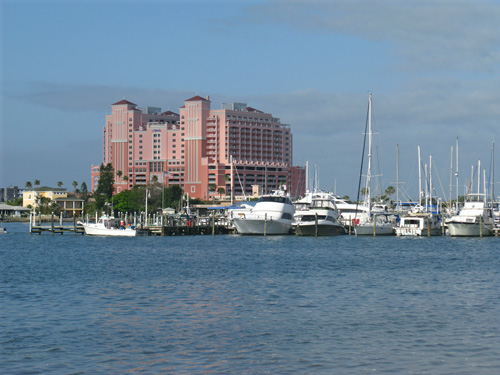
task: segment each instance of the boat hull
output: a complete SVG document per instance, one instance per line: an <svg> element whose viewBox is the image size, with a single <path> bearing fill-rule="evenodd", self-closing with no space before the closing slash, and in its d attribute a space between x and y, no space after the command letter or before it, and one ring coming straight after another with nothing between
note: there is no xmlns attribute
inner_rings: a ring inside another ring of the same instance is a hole
<svg viewBox="0 0 500 375"><path fill-rule="evenodd" d="M291 221L275 220L252 219L240 218L235 218L233 221L234 226L239 234L252 235L281 235L290 234L291 228Z"/></svg>
<svg viewBox="0 0 500 375"><path fill-rule="evenodd" d="M116 237L114 236L125 237L132 237L136 236L137 232L135 229L126 229L104 228L100 228L96 227L91 224L82 224L84 228L87 235L104 236L111 236Z"/></svg>
<svg viewBox="0 0 500 375"><path fill-rule="evenodd" d="M334 225L318 224L317 229L317 236L328 236L343 235L347 233L343 225ZM312 224L299 224L295 227L296 235L301 236L316 236L316 226L313 222Z"/></svg>
<svg viewBox="0 0 500 375"><path fill-rule="evenodd" d="M398 227L395 229L397 237L398 236L438 236L442 234L442 229L439 227L434 227L429 230L426 228L403 227Z"/></svg>
<svg viewBox="0 0 500 375"><path fill-rule="evenodd" d="M494 233L493 229L483 223L481 228L479 223L466 223L448 222L448 232L450 236L457 237L463 236L464 237L492 236Z"/></svg>
<svg viewBox="0 0 500 375"><path fill-rule="evenodd" d="M361 224L354 227L355 235L362 235L373 236L374 234L379 235L395 235L394 229L392 224L386 225L388 224L377 224L374 229L373 223L368 223L364 224Z"/></svg>

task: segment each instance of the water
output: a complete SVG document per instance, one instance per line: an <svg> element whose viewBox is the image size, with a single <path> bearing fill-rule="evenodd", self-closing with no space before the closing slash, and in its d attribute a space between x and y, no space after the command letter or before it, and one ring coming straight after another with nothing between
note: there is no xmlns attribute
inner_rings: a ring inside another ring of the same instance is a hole
<svg viewBox="0 0 500 375"><path fill-rule="evenodd" d="M0 236L0 374L164 374L373 374L500 374L500 238L401 238L393 237L359 238L348 236L329 238L212 236L101 238L69 234L59 235L29 235L27 224L6 224L9 235Z"/></svg>

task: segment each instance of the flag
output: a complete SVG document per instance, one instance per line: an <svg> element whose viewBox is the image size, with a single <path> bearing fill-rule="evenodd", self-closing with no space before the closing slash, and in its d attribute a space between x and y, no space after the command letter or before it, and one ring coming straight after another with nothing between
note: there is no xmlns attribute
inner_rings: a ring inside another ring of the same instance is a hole
<svg viewBox="0 0 500 375"><path fill-rule="evenodd" d="M170 178L174 177L173 175L166 171L165 170L163 174L164 176L165 177Z"/></svg>

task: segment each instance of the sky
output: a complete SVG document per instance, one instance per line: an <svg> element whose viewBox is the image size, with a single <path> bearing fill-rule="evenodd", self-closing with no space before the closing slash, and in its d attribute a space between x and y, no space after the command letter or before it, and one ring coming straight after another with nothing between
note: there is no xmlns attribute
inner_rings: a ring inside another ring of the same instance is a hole
<svg viewBox="0 0 500 375"><path fill-rule="evenodd" d="M291 127L294 139L293 163L304 166L308 161L311 175L317 169L320 187L355 199L358 188L369 93L373 96L373 172L379 190L398 185L401 197L415 200L418 196L418 166L417 147L421 147L421 164L432 164L433 185L438 196L444 199L457 195L457 185L450 171L455 170L457 138L459 145L459 194L463 195L478 163L491 175L494 140L498 139L500 116L500 1L474 0L254 0L86 1L82 0L52 1L0 0L0 62L1 82L0 105L0 187L16 185L23 189L27 181L40 180L41 185L56 187L59 180L71 191L73 181L90 185L91 166L102 163L102 130L113 103L124 98L141 106L155 106L176 112L193 95L209 96L215 110L224 102L242 102L279 118ZM500 175L494 167L494 181Z"/></svg>

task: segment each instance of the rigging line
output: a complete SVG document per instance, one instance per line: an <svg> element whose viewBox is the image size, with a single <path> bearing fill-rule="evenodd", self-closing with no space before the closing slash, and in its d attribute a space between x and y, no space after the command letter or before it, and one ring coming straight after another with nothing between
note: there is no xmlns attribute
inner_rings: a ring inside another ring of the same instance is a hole
<svg viewBox="0 0 500 375"><path fill-rule="evenodd" d="M437 176L439 183L440 186L442 191L443 196L446 197L442 183L438 172L436 166L436 164L433 160L433 164L434 170ZM432 186L431 189L435 190ZM447 203L446 201L443 203Z"/></svg>
<svg viewBox="0 0 500 375"><path fill-rule="evenodd" d="M246 192L241 182L237 167L234 160L233 159L234 168L236 172L238 180L239 183L242 190L245 201L247 199L246 196Z"/></svg>
<svg viewBox="0 0 500 375"><path fill-rule="evenodd" d="M368 127L368 120L370 103L368 104L367 113L365 127L364 137L361 162L359 177L358 187L356 203L356 207L355 218L357 217L357 214L359 202L360 193L362 176L365 148L366 142L366 138Z"/></svg>

